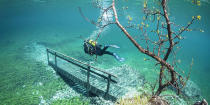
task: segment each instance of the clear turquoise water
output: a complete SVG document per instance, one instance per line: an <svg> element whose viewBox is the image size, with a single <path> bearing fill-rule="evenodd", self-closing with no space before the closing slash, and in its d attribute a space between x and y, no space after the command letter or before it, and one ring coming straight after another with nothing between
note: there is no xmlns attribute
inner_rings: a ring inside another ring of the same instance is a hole
<svg viewBox="0 0 210 105"><path fill-rule="evenodd" d="M85 38L94 35L94 31L97 31L97 28L83 19L80 14L77 7L81 7L86 16L92 19L96 19L101 11L92 7L91 1L75 0L67 1L69 0L46 0L46 2L40 2L37 0L21 0L23 1L15 0L10 1L2 0L0 2L0 82L0 101L4 104L36 104L40 103L43 96L45 100L48 100L53 96L54 96L57 90L62 90L67 87L61 78L56 77L52 70L48 70L41 57L37 57L36 51L29 47L32 46L34 42L38 42L46 46L57 50L77 58L85 60L93 60L94 58L84 54L82 46L83 39L79 38L81 34ZM178 57L181 61L180 65L187 73L192 58L194 58L194 64L190 79L198 85L201 90L202 97L210 101L210 88L209 81L210 67L209 63L210 55L209 53L210 49L210 35L210 4L203 2L198 6L193 5L190 1L182 0L170 0L169 9L171 15L171 19L179 24L187 23L192 17L194 15L201 15L202 17L201 21L197 22L191 27L198 27L204 30L204 32L190 32L184 33L184 37L187 37L181 43L182 49L178 52ZM105 44L117 44L122 48L118 49L109 49L118 53L126 59L126 61L122 63L118 62L111 57L106 55L98 58L96 65L104 68L108 68L123 64L127 64L138 69L143 74L147 80L152 82L156 76L155 77L153 62L145 61L143 60L146 56L138 52L138 51L116 26L109 26L102 34L99 40L100 43ZM124 19L127 15L133 16L133 20L137 19L140 24L141 20L142 12L141 8L143 0L134 0L129 2L123 1L120 5L129 7L129 9L122 13L122 22L127 23Z"/></svg>

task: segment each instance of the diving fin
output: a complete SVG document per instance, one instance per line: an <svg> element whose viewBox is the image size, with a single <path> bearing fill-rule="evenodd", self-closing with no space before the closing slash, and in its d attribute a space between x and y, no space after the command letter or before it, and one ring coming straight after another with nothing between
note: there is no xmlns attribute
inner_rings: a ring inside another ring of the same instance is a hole
<svg viewBox="0 0 210 105"><path fill-rule="evenodd" d="M113 55L117 60L121 62L125 61L125 59L121 57L120 57L115 53L113 53Z"/></svg>
<svg viewBox="0 0 210 105"><path fill-rule="evenodd" d="M107 45L110 47L117 48L121 48L119 46L115 45Z"/></svg>

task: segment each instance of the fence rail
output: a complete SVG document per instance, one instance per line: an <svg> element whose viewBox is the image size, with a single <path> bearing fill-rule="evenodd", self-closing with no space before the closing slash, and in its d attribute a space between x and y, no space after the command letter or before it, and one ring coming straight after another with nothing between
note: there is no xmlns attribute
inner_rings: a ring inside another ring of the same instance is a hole
<svg viewBox="0 0 210 105"><path fill-rule="evenodd" d="M107 72L103 70L90 65L89 64L76 59L72 57L70 57L57 51L47 48L46 51L47 51L47 55L48 65L49 63L49 54L50 54L54 55L54 59L55 63L54 61L55 69L56 69L58 65L57 64L57 57L68 62L77 66L87 71L87 87L86 85L87 90L90 90L90 73L96 74L97 75L107 80L107 84L106 95L109 91L110 86L110 82L116 83L118 82L111 78L113 77L117 78L118 77L113 74ZM96 72L97 71L99 72Z"/></svg>

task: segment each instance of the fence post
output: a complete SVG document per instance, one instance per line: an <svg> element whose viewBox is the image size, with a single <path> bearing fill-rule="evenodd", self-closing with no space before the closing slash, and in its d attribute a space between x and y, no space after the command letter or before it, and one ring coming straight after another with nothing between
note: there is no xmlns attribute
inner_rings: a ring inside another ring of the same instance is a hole
<svg viewBox="0 0 210 105"><path fill-rule="evenodd" d="M106 97L109 91L110 84L111 76L112 75L108 74L107 85L107 89L105 95Z"/></svg>
<svg viewBox="0 0 210 105"><path fill-rule="evenodd" d="M57 57L56 51L54 55L55 57L55 68L57 72L57 62L56 55Z"/></svg>
<svg viewBox="0 0 210 105"><path fill-rule="evenodd" d="M88 65L87 78L87 88L86 86L87 90L87 94L89 97L90 85L89 81L90 73L90 66Z"/></svg>
<svg viewBox="0 0 210 105"><path fill-rule="evenodd" d="M49 53L47 48L46 52L47 50L47 59L49 65Z"/></svg>

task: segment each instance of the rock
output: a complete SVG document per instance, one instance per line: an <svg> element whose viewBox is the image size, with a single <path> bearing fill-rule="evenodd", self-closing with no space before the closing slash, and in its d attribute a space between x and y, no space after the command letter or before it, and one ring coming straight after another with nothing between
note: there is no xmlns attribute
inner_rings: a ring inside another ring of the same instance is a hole
<svg viewBox="0 0 210 105"><path fill-rule="evenodd" d="M201 95L201 91L199 87L193 82L192 81L188 81L185 87L184 86L183 92L187 97L194 98L199 98Z"/></svg>
<svg viewBox="0 0 210 105"><path fill-rule="evenodd" d="M194 105L208 105L208 102L204 99L200 102L201 101L197 101Z"/></svg>

